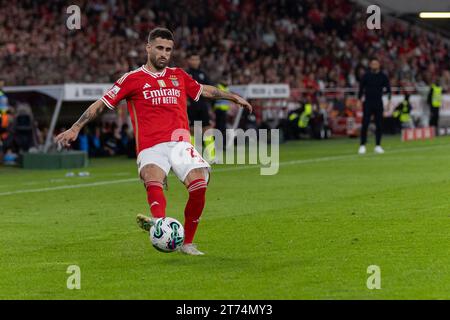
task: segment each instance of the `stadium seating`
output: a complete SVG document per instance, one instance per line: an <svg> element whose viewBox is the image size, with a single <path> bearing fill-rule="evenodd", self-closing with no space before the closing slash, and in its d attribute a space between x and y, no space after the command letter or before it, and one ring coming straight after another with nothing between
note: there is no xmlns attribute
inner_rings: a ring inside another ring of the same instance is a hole
<svg viewBox="0 0 450 320"><path fill-rule="evenodd" d="M225 0L181 1L168 0L162 1L78 1L82 14L81 30L67 30L65 22L68 16L65 10L72 2L54 0L43 2L25 1L1 1L0 26L0 69L8 85L52 84L66 82L111 82L125 72L141 65L146 59L143 44L151 27L162 25L170 28L175 32L177 49L174 63L183 66L185 53L192 48L198 50L203 58L203 67L216 81L224 73L230 76L234 84L283 82L290 83L291 87L314 90L332 87L355 87L370 55L377 54L389 74L392 86L424 85L433 77L450 68L449 47L445 40L438 36L392 19L384 19L382 30L367 30L365 22L366 10L346 0L307 1L261 1L251 0L229 1ZM444 84L450 84L450 74L447 70L444 74Z"/></svg>

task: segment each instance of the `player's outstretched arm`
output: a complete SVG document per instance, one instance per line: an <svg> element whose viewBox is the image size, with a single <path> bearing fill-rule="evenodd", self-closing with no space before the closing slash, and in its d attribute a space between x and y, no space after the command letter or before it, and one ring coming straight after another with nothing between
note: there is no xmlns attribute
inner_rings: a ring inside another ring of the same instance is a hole
<svg viewBox="0 0 450 320"><path fill-rule="evenodd" d="M206 98L213 99L223 99L232 101L237 104L249 110L250 114L252 111L252 107L250 103L238 95L233 93L227 92L225 92L213 86L205 85L203 85L203 87L202 96Z"/></svg>
<svg viewBox="0 0 450 320"><path fill-rule="evenodd" d="M97 100L97 101L90 105L88 109L82 114L78 121L73 124L71 128L65 131L60 134L55 138L55 142L59 143L64 147L70 146L71 142L75 141L80 131L83 127L87 123L97 117L105 108L105 104L101 100Z"/></svg>

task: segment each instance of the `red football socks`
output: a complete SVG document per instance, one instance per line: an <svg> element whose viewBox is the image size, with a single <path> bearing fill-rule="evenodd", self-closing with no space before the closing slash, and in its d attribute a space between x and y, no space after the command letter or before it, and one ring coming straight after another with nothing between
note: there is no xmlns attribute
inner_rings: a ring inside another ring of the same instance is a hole
<svg viewBox="0 0 450 320"><path fill-rule="evenodd" d="M147 181L145 185L147 192L147 197L150 208L151 213L154 218L165 218L166 201L163 190L163 185L161 182L153 181Z"/></svg>
<svg viewBox="0 0 450 320"><path fill-rule="evenodd" d="M185 208L185 227L184 225L185 237L184 244L189 244L193 242L193 239L196 232L200 217L202 213L205 203L205 198L207 183L204 179L198 179L191 182L188 187L189 197L188 201Z"/></svg>

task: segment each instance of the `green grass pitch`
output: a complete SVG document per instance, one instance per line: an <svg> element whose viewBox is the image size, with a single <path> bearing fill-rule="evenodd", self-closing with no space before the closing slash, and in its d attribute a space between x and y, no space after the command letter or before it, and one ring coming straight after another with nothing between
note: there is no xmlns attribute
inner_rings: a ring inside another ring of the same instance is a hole
<svg viewBox="0 0 450 320"><path fill-rule="evenodd" d="M450 137L441 137L433 140L402 143L397 136L384 139L385 155L372 154L373 145L368 146L369 154L357 156L357 140L304 141L290 142L280 146L280 172L273 176L260 176L258 167L223 165L215 167L207 194L207 203L196 238L199 248L208 254L203 257L190 257L178 253L164 254L153 249L146 234L135 225L135 214L148 212L145 190L137 178L135 161L123 158L91 160L89 177L65 177L66 171L30 171L14 168L0 167L0 299L426 299L448 299L450 279ZM172 174L169 183L167 215L182 221L187 192ZM69 265L79 265L81 272L81 290L69 290L66 286ZM381 271L381 290L369 290L366 285L369 265L378 265Z"/></svg>

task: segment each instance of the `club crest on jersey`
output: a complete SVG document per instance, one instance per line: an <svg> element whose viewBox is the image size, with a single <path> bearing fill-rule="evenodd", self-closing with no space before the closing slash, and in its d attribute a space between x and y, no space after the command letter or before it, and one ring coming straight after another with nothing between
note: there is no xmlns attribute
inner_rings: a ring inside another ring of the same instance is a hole
<svg viewBox="0 0 450 320"><path fill-rule="evenodd" d="M176 76L175 75L171 75L169 78L171 81L174 87L178 87L179 86L179 82Z"/></svg>
<svg viewBox="0 0 450 320"><path fill-rule="evenodd" d="M166 87L166 84L164 80L157 80L159 86L162 87Z"/></svg>

